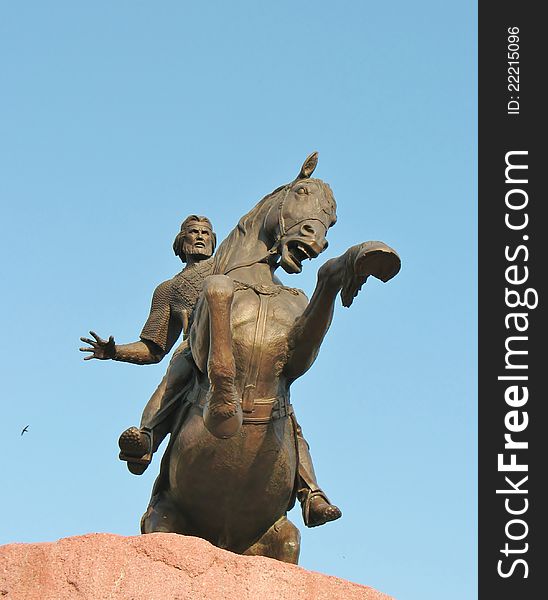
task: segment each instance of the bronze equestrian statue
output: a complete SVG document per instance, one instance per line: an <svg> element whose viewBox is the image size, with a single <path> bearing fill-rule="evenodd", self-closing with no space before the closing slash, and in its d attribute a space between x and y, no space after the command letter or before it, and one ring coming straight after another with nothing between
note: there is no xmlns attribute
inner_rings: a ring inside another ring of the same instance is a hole
<svg viewBox="0 0 548 600"><path fill-rule="evenodd" d="M306 160L297 178L263 198L237 225L210 260L213 273L206 278L192 319L187 354L193 372L181 394L170 438L148 508L141 522L142 533L171 532L201 537L222 548L246 555L262 555L297 564L301 540L298 529L285 516L295 499L300 448L297 424L289 398L290 384L312 366L331 322L336 298L340 292L343 305L348 308L370 274L386 282L399 272L400 260L396 252L382 242L366 242L349 248L343 255L327 261L318 271L318 281L310 302L301 290L283 286L274 274L279 265L288 273L300 273L304 259L315 259L327 246L326 233L336 220L334 197L327 183L311 177L318 161L316 152Z"/></svg>
<svg viewBox="0 0 548 600"><path fill-rule="evenodd" d="M186 264L185 268L173 278L160 284L154 292L150 314L142 330L139 341L130 344L116 345L112 336L107 341L101 339L94 331L90 332L94 339L81 337L90 347L80 347L80 351L92 353L84 359L109 359L137 364L152 364L161 361L172 348L183 331L185 338L175 350L165 376L143 411L140 428L131 427L122 433L119 440L120 459L126 461L129 471L140 476L151 462L153 455L172 428L175 415L181 396L193 374L192 359L188 349L187 335L192 321L192 315L203 286L204 279L212 273L213 262L206 260L212 256L216 246L216 235L209 219L203 216L189 215L183 222L173 244L174 253ZM299 447L299 462L296 486L305 525L315 527L339 518L342 514L338 507L330 503L325 493L318 485L308 445L302 434L302 430L297 423L297 440Z"/></svg>

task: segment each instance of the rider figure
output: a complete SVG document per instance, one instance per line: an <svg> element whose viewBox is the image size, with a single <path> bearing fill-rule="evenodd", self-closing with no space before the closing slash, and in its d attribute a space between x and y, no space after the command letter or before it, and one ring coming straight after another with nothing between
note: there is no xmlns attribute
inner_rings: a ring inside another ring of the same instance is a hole
<svg viewBox="0 0 548 600"><path fill-rule="evenodd" d="M137 364L159 363L172 348L182 332L184 339L174 352L165 376L145 407L139 428L131 427L122 433L119 440L120 459L126 461L129 470L135 474L142 474L151 462L152 456L171 429L179 402L192 376L194 368L187 337L192 323L192 315L202 289L203 281L213 270L212 256L216 245L216 237L210 221L204 216L190 215L183 222L173 245L174 252L186 266L175 277L160 284L154 292L150 314L142 330L139 341L122 345L115 344L113 336L104 341L92 331L93 338L80 338L91 347L80 348L85 352L92 352L85 359L109 359ZM308 444L302 435L302 429L297 425L297 435L299 455L297 497L301 504L304 522L309 527L317 526L340 517L342 512L330 502L317 483Z"/></svg>

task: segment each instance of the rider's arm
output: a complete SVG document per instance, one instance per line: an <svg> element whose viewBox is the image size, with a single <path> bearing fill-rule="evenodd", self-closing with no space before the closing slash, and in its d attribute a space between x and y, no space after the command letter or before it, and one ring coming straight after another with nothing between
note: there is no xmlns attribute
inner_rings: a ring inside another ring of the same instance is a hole
<svg viewBox="0 0 548 600"><path fill-rule="evenodd" d="M115 345L113 360L138 364L152 364L160 362L169 351L180 333L177 324L177 319L172 313L170 304L171 296L171 279L157 286L153 295L150 313L141 333L140 340L129 344Z"/></svg>
<svg viewBox="0 0 548 600"><path fill-rule="evenodd" d="M128 349L130 353L136 350L136 344L145 345L150 353L151 362L159 362L172 348L183 330L183 315L174 302L174 293L172 287L172 279L159 285L156 289L153 296L150 313L140 335L141 341L134 344L130 344ZM142 354L142 347L136 351Z"/></svg>
<svg viewBox="0 0 548 600"><path fill-rule="evenodd" d="M85 359L113 360L138 364L152 364L160 362L171 349L180 335L183 325L183 319L181 311L172 306L172 282L169 280L159 285L154 292L150 313L141 333L140 340L129 344L116 344L112 336L107 340L102 340L95 332L90 332L94 339L82 337L81 339L90 346L79 350L92 353Z"/></svg>
<svg viewBox="0 0 548 600"><path fill-rule="evenodd" d="M163 349L153 342L144 339L129 344L115 345L115 352L113 358L116 361L127 362L135 364L155 364L162 360L166 353Z"/></svg>

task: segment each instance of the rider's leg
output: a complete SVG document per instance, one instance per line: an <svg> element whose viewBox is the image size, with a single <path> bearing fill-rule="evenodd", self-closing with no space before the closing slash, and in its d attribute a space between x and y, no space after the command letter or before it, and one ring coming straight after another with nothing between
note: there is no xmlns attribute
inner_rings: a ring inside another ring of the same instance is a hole
<svg viewBox="0 0 548 600"><path fill-rule="evenodd" d="M298 483L297 496L302 508L303 519L306 526L311 527L319 526L342 517L342 513L338 507L330 503L326 495L320 487L317 482L308 443L303 436L301 427L297 424L297 436L299 457L298 474Z"/></svg>
<svg viewBox="0 0 548 600"><path fill-rule="evenodd" d="M161 408L166 392L166 387L169 370L172 364L170 364L166 373L155 391L150 398L145 407L142 414L140 425L140 430L147 430L153 432L154 451L162 441L157 439L162 437L158 427L150 427L152 420Z"/></svg>
<svg viewBox="0 0 548 600"><path fill-rule="evenodd" d="M140 428L131 427L122 433L119 440L120 451L120 458L128 462L128 469L135 474L142 474L150 463L152 456L171 429L173 416L176 411L168 409L171 403L175 406L173 401L176 395L187 383L192 374L193 368L185 351L189 345L185 340L176 350L172 357L167 372L159 386L149 400L143 412L141 421ZM161 410L166 412L165 418L157 420Z"/></svg>
<svg viewBox="0 0 548 600"><path fill-rule="evenodd" d="M189 356L186 352L188 348L188 341L184 340L176 349L171 359L165 376L143 411L140 428L152 431L152 454L156 451L163 440L172 429L174 410L169 410L176 396L187 384L192 376L193 370ZM157 421L160 411L166 411L166 416Z"/></svg>

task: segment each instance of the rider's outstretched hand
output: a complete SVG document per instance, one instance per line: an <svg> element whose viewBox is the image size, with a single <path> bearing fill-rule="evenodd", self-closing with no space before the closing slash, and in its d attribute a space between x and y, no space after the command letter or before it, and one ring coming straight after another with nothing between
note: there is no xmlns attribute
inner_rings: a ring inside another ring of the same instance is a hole
<svg viewBox="0 0 548 600"><path fill-rule="evenodd" d="M85 360L89 360L94 358L102 360L114 359L116 352L114 336L109 337L108 341L101 338L93 331L89 331L90 335L93 336L94 340L85 337L81 337L80 340L85 343L90 345L90 347L81 347L79 350L83 352L90 352L91 354L83 359Z"/></svg>

